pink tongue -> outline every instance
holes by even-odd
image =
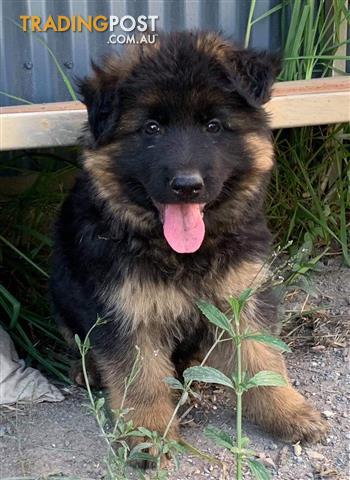
[[[164,235],[171,248],[179,253],[193,253],[199,249],[203,241],[205,233],[205,227],[201,213],[201,204],[166,204],[164,211]]]

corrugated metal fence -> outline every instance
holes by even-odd
[[[106,43],[111,32],[90,32],[86,30],[81,32],[59,32],[25,33],[19,26],[21,15],[37,15],[44,19],[51,15],[55,17],[62,15],[68,16],[79,15],[83,17],[101,15],[107,16],[114,15],[121,17],[125,15],[158,15],[157,29],[169,31],[193,28],[221,31],[238,41],[243,41],[251,0],[0,0],[1,7],[0,42],[0,91],[17,96],[35,103],[70,100],[71,96],[48,49],[38,38],[43,39],[56,57],[64,72],[73,82],[74,76],[82,76],[88,72],[91,58],[98,60],[99,56],[115,47]],[[251,45],[263,48],[277,49],[280,44],[280,21],[277,13],[255,24],[251,37]],[[254,15],[259,16],[277,4],[280,0],[257,0]],[[0,94],[0,105],[10,105],[20,103]]]

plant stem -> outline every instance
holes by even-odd
[[[242,376],[241,353],[241,339],[239,338],[237,342],[236,350],[237,354],[237,387],[236,394],[237,402],[236,409],[237,407],[236,416],[236,429],[237,445],[238,451],[236,455],[236,476],[237,480],[242,480],[242,451],[241,453],[242,445],[242,392],[241,388]]]
[[[87,347],[87,343],[90,338],[91,333],[98,323],[97,321],[90,329],[87,334],[85,338],[84,342],[80,348],[81,359],[82,363],[82,367],[85,384],[87,390],[90,403],[95,415],[96,420],[103,437],[108,445],[108,453],[111,453],[114,458],[116,458],[116,454],[110,441],[107,435],[103,425],[101,421],[99,413],[96,409],[94,396],[91,389],[88,374],[86,362],[86,358],[89,348]]]
[[[137,351],[137,354],[129,376],[125,379],[125,384],[124,391],[121,403],[119,409],[123,411],[125,404],[128,391],[128,390],[130,386],[135,379],[135,375],[136,377],[140,371],[140,351],[138,347],[136,347]],[[119,425],[119,422],[121,418],[120,414],[118,414],[118,416],[115,420],[113,431],[112,435],[115,436]]]
[[[0,240],[6,245],[10,248],[18,255],[28,262],[31,266],[41,273],[45,278],[49,278],[49,276],[47,272],[46,272],[34,262],[26,255],[15,247],[14,245],[1,235],[0,236]]]
[[[235,390],[237,403],[236,404],[236,441],[237,445],[236,462],[236,480],[242,480],[242,411],[242,396],[243,392],[242,387],[242,349],[241,351],[242,339],[240,333],[240,310],[236,314],[234,311],[235,329],[236,359],[237,366],[236,369],[236,388]]]

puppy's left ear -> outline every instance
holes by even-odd
[[[266,51],[256,51],[251,48],[246,50],[237,50],[232,53],[231,61],[233,62],[232,80],[236,90],[251,106],[258,107],[264,104],[270,99],[272,86],[277,76],[281,70],[281,58],[279,55],[270,53]]]
[[[102,59],[101,67],[92,62],[92,72],[90,76],[78,81],[79,88],[83,103],[86,105],[88,113],[88,123],[95,142],[101,144],[106,141],[113,132],[119,115],[119,100],[118,91],[119,75],[118,71],[119,67],[119,58],[114,55]]]

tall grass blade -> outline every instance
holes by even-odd
[[[47,272],[46,272],[34,262],[25,254],[22,252],[10,242],[7,240],[1,235],[0,236],[0,240],[6,245],[13,250],[13,251],[27,262],[35,269],[43,275],[44,277],[49,278],[49,276]]]
[[[21,103],[28,104],[33,104],[33,102],[31,102],[21,97],[16,96],[2,91],[0,91],[0,94],[12,99],[13,99]]]

